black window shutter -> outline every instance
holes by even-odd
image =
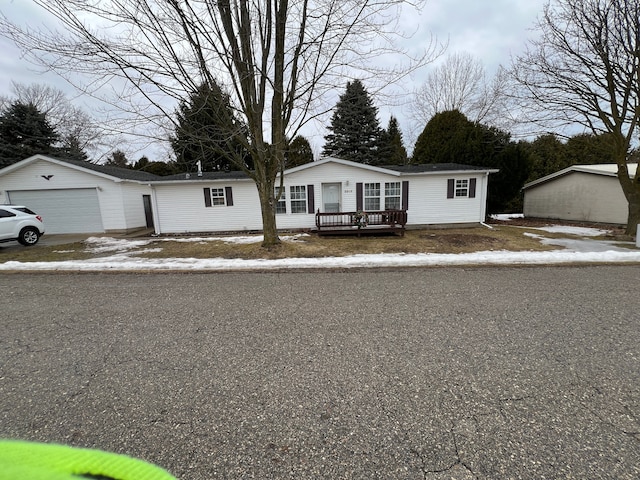
[[[307,211],[309,214],[313,214],[315,210],[314,186],[314,185],[310,184],[312,185],[307,185]]]
[[[356,210],[363,210],[363,184],[361,183],[356,183]]]
[[[476,194],[476,178],[471,178],[469,182],[469,198],[475,198]]]
[[[211,207],[212,205],[211,193],[210,188],[204,188],[204,193],[205,207]]]
[[[227,206],[233,206],[233,202],[232,187],[225,187],[225,191],[226,203]]]
[[[401,206],[402,210],[406,210],[408,209],[409,189],[409,181],[403,181],[402,184],[402,202]]]
[[[447,182],[447,198],[454,198],[455,180],[456,179],[448,179]]]

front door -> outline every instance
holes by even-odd
[[[341,183],[326,183],[322,185],[323,211],[327,213],[333,213],[340,212],[341,208]]]

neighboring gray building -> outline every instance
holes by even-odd
[[[596,164],[594,165],[574,165],[524,185],[524,216],[528,217],[615,224],[626,224],[628,216],[628,203],[624,195],[617,176],[617,164]],[[637,164],[629,164],[629,175],[635,175]]]

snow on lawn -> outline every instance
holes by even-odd
[[[521,214],[517,214],[513,213],[515,214],[494,214],[490,215],[491,218],[496,220],[507,221],[518,218],[524,218],[524,214],[520,213]]]
[[[610,232],[610,230],[604,230],[595,228],[585,227],[581,227],[562,225],[552,225],[554,226],[540,227],[531,228],[533,229],[545,231],[551,233],[562,233],[586,237],[592,237],[604,235]]]
[[[546,252],[528,252],[488,251],[463,254],[371,254],[340,257],[275,259],[276,260],[256,259],[251,260],[214,258],[210,259],[180,258],[155,259],[137,258],[121,253],[112,256],[92,259],[58,262],[32,262],[26,263],[11,261],[0,264],[0,270],[63,271],[122,271],[145,270],[202,271],[298,269],[331,268],[400,267],[479,265],[523,265],[577,263],[640,263],[640,251],[630,251],[579,252],[563,250]]]
[[[268,259],[234,259],[212,258],[208,259],[180,258],[152,259],[134,257],[141,250],[132,250],[160,241],[195,241],[199,242],[222,241],[229,243],[253,243],[262,241],[262,235],[248,236],[171,238],[136,240],[117,239],[106,237],[91,237],[86,240],[90,252],[103,253],[114,252],[109,256],[91,259],[54,262],[24,262],[10,261],[0,264],[0,270],[63,271],[119,271],[152,270],[201,271],[332,268],[402,267],[461,265],[522,265],[580,263],[640,263],[640,251],[616,246],[611,242],[598,241],[589,239],[549,239],[533,234],[526,234],[540,239],[543,243],[562,246],[566,249],[546,252],[487,251],[462,254],[362,254],[343,257]],[[280,237],[286,241],[296,241],[301,235]]]

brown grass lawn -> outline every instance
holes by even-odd
[[[313,234],[297,236],[293,234],[282,234],[283,241],[279,246],[268,249],[262,248],[260,243],[245,244],[227,243],[222,241],[183,242],[177,237],[150,238],[150,244],[129,250],[132,256],[151,258],[235,258],[252,259],[261,258],[274,259],[292,257],[324,257],[360,254],[399,253],[466,253],[480,251],[534,251],[555,250],[558,246],[545,246],[537,239],[523,234],[528,232],[548,237],[571,237],[566,234],[554,234],[531,229],[542,224],[521,223],[517,225],[496,223],[490,228],[480,226],[472,228],[407,230],[404,237],[389,235],[367,236],[337,236],[319,237]],[[110,255],[114,252],[98,253],[91,252],[90,245],[81,242],[67,245],[48,246],[40,245],[11,252],[11,258],[3,258],[0,246],[0,262],[11,260],[24,262],[77,260]]]
[[[523,235],[524,230],[511,227],[499,227],[492,230],[484,227],[470,229],[408,230],[404,237],[389,235],[363,236],[336,236],[320,237],[314,234],[297,237],[292,240],[285,239],[292,234],[282,234],[283,241],[279,246],[268,249],[262,248],[259,243],[239,245],[220,242],[187,243],[165,240],[158,245],[163,249],[158,252],[141,253],[140,256],[150,258],[173,257],[214,258],[212,257],[253,259],[258,258],[274,259],[292,257],[325,257],[358,254],[403,253],[462,253],[489,250],[548,250],[539,241]]]

